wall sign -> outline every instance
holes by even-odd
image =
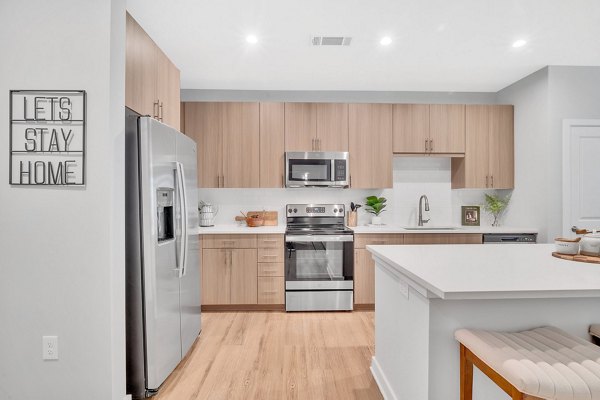
[[[85,186],[85,131],[86,91],[51,91],[11,90],[10,98],[10,185],[19,185]]]

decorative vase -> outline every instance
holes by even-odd
[[[357,212],[355,211],[351,211],[347,212],[347,226],[350,227],[356,227],[357,225]]]
[[[371,222],[372,225],[380,225],[382,224],[382,220],[380,216],[373,216]]]

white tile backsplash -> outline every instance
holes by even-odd
[[[385,196],[388,200],[388,206],[381,216],[384,223],[405,226],[416,225],[418,216],[418,200],[423,193],[428,196],[431,211],[425,214],[423,218],[431,218],[429,225],[441,226],[448,225],[461,225],[461,205],[479,205],[483,203],[483,190],[451,190],[451,170],[449,158],[435,157],[394,157],[393,189],[375,190],[349,189],[319,189],[315,188],[295,189],[198,189],[199,200],[218,205],[219,212],[214,221],[218,224],[233,224],[235,216],[240,215],[240,211],[259,210],[275,210],[279,212],[280,225],[285,223],[285,205],[292,203],[345,203],[348,209],[351,201],[364,205],[365,197],[370,195]],[[360,208],[358,221],[359,225],[368,224],[371,215]],[[483,214],[482,225],[490,225],[487,216]]]

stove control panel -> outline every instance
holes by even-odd
[[[287,217],[343,217],[345,210],[345,204],[288,204],[286,207],[286,213]]]

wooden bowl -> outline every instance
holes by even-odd
[[[259,227],[264,225],[264,219],[262,218],[257,218],[250,217],[246,218],[247,227]]]

